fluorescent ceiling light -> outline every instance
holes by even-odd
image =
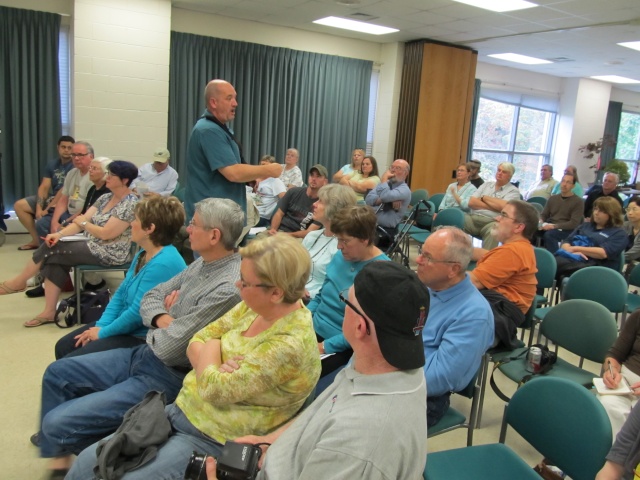
[[[640,81],[628,78],[615,75],[606,75],[602,76],[591,76],[590,78],[607,82],[623,84],[636,84],[640,83]]]
[[[480,8],[497,12],[505,12],[526,9],[539,6],[538,4],[523,0],[453,0],[455,1]]]
[[[640,51],[640,41],[635,41],[631,42],[624,42],[618,43],[618,45]]]
[[[540,64],[545,64],[554,63],[550,61],[528,56],[511,53],[505,53],[501,54],[491,54],[487,56],[517,63],[533,65]]]
[[[313,23],[349,30],[371,34],[375,35],[379,35],[397,32],[400,30],[391,28],[348,19],[330,16],[317,20],[313,21]]]

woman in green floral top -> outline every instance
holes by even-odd
[[[254,241],[240,251],[242,258],[240,279],[237,283],[243,301],[226,314],[211,323],[192,338],[187,353],[194,369],[185,377],[182,388],[175,403],[167,407],[166,412],[172,426],[172,435],[159,448],[157,456],[147,464],[125,474],[124,479],[181,479],[193,450],[218,456],[225,442],[249,434],[262,435],[275,429],[293,417],[313,390],[320,373],[320,358],[310,312],[301,302],[310,268],[310,259],[307,252],[296,239],[281,233],[274,236]],[[92,469],[96,461],[96,443],[81,453],[71,471],[70,478],[92,478]]]

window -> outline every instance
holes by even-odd
[[[61,105],[61,115],[62,135],[69,135],[71,122],[70,119],[70,60],[69,37],[70,31],[68,25],[61,25],[59,37],[59,50],[58,54],[59,68],[60,99]]]
[[[505,162],[513,163],[516,171],[511,181],[519,182],[519,187],[522,192],[526,191],[538,180],[541,166],[549,162],[556,116],[557,100],[549,99],[541,99],[507,92],[483,90],[478,109],[473,146],[473,157],[482,162],[481,176],[486,180],[494,180],[498,164]]]
[[[374,68],[372,72],[370,83],[369,111],[368,115],[367,138],[365,151],[366,155],[371,155],[372,153],[374,131],[378,90],[379,78],[380,73],[378,68]]]
[[[638,171],[638,162],[640,158],[640,114],[627,112],[622,112],[616,148],[616,153],[615,158],[624,161],[629,166],[630,179],[629,183],[636,183]]]

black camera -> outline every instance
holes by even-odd
[[[232,442],[226,442],[221,454],[216,460],[217,464],[216,474],[219,480],[254,480],[258,472],[258,462],[262,453],[260,447],[254,445]],[[206,480],[206,460],[208,455],[199,453],[194,451],[191,456],[184,475],[184,480]]]

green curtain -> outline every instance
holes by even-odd
[[[466,162],[469,162],[473,157],[473,146],[478,112],[480,99],[481,85],[482,83],[480,79],[475,79],[471,118],[468,147],[467,152],[467,158]]]
[[[0,7],[0,131],[0,152],[2,156],[2,186],[5,205],[9,209],[15,200],[35,193],[43,173],[45,164],[57,154],[56,145],[61,132],[59,75],[58,70],[58,51],[60,24],[60,15],[5,7]]]
[[[313,164],[320,163],[326,166],[330,174],[349,161],[353,148],[365,148],[366,142],[369,97],[372,62],[360,60],[175,32],[171,32],[169,103],[169,135],[168,145],[181,178],[186,178],[186,149],[192,127],[205,110],[203,94],[207,82],[217,77],[233,83],[237,92],[239,106],[231,127],[242,146],[246,163],[257,164],[263,154],[272,154],[283,164],[287,147],[300,150],[300,168],[305,172]]]

